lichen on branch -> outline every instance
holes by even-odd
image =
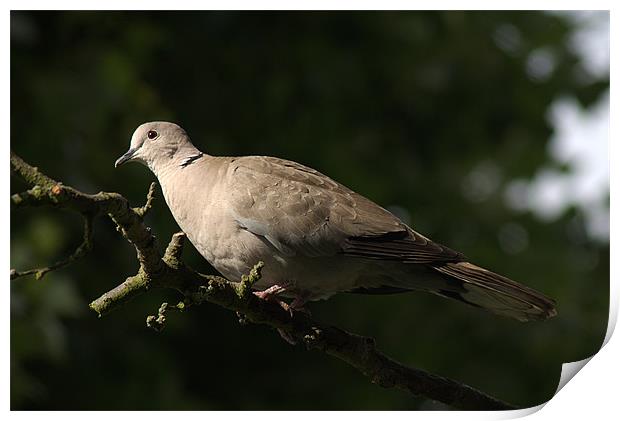
[[[248,275],[243,275],[241,280],[236,287],[236,292],[240,299],[247,299],[252,290],[253,285],[261,279],[262,274],[262,270],[264,266],[264,262],[259,261],[251,270]]]

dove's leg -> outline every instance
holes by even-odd
[[[266,289],[262,291],[253,291],[253,294],[259,298],[268,301],[273,301],[277,303],[285,310],[291,312],[291,310],[288,303],[278,298],[277,295],[288,290],[286,289],[292,285],[291,283],[285,283],[281,285],[277,284],[273,285]],[[290,343],[289,339],[286,341]]]
[[[290,312],[292,317],[294,311],[302,311],[308,313],[310,312],[303,307],[308,300],[309,294],[301,292],[302,293],[294,293],[288,289],[295,285],[291,282],[285,282],[287,283],[273,285],[262,291],[254,291],[253,293],[258,297],[262,299],[276,302],[284,309]],[[283,292],[287,292],[293,296],[293,300],[290,304],[276,297]]]
[[[305,312],[309,314],[309,310],[304,307],[308,300],[308,294],[300,293],[295,296],[293,300],[289,305],[290,312],[296,311],[300,311]]]
[[[276,284],[262,291],[254,291],[253,293],[258,297],[262,299],[276,302],[293,317],[294,311],[300,311],[309,312],[303,307],[307,300],[308,294],[295,294],[292,302],[289,304],[284,301],[279,299],[276,295],[286,292],[292,293],[287,289],[293,286],[293,283],[288,282],[281,284]],[[298,344],[294,337],[282,329],[278,328],[278,332],[285,341],[292,345]]]
[[[302,294],[296,294],[292,302],[289,304],[282,305],[282,307],[290,313],[291,317],[293,317],[295,311],[301,311],[307,313],[309,316],[310,311],[304,307],[305,303],[307,302],[308,294],[300,293]],[[295,338],[291,335],[282,329],[278,329],[279,334],[285,341],[294,346],[298,343]]]
[[[252,292],[258,297],[265,300],[270,300],[274,299],[279,294],[287,290],[292,284],[290,283],[285,283],[281,285],[277,284],[273,285],[266,289],[262,291],[256,291]]]

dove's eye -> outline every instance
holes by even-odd
[[[148,139],[155,139],[158,135],[158,133],[156,131],[152,130],[150,131],[148,131],[147,135]]]

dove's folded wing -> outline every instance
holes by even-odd
[[[228,174],[230,182],[236,186],[232,204],[234,217],[242,228],[262,237],[283,254],[292,255],[320,256],[341,254],[368,259],[400,261],[408,263],[428,263],[464,260],[460,254],[428,239],[412,230],[391,213],[371,201],[315,170],[294,162],[270,157],[243,157],[232,162]]]

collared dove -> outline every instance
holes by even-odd
[[[293,299],[292,308],[301,308],[305,302],[327,298],[336,293],[350,291],[370,293],[399,292],[421,290],[457,300],[523,321],[545,319],[556,315],[554,302],[537,291],[468,262],[462,254],[429,239],[412,229],[387,210],[319,172],[296,162],[265,156],[223,157],[210,156],[198,150],[181,127],[170,122],[149,122],[138,127],[133,134],[128,152],[116,161],[115,167],[132,160],[147,165],[158,179],[166,202],[178,224],[201,255],[226,278],[237,281],[259,261],[265,262],[262,277],[254,286],[261,298],[273,298],[277,295]]]

